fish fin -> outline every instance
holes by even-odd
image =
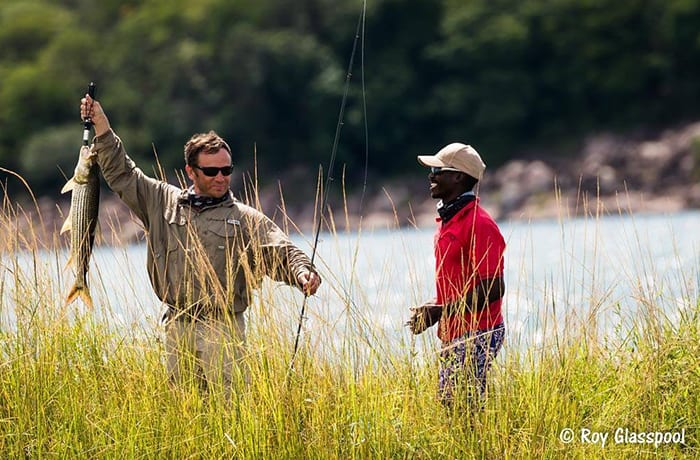
[[[89,149],[89,153],[87,154],[87,158],[94,161],[98,158],[98,156],[97,152],[93,149],[89,147],[86,147]]]
[[[64,271],[70,267],[72,267],[71,266],[73,262],[73,254],[70,254],[68,261],[67,260],[66,264],[63,269]]]
[[[74,189],[76,182],[75,184],[74,178],[72,178],[68,180],[68,181],[61,190],[61,193],[65,193]]]
[[[92,309],[94,308],[92,299],[88,289],[84,286],[80,286],[79,287],[77,283],[73,285],[66,298],[64,305],[68,305],[75,301],[79,297],[82,299],[86,306]]]
[[[94,305],[89,291],[86,286],[80,290],[80,296],[86,306],[90,309],[94,309]]]
[[[79,287],[77,284],[74,284],[68,294],[64,303],[64,305],[68,305],[75,301],[75,299],[80,295],[80,291],[84,288]]]
[[[72,230],[71,219],[71,212],[70,209],[68,215],[61,228],[60,233],[61,234]]]

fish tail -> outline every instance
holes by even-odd
[[[89,291],[86,286],[75,283],[69,292],[65,301],[65,305],[69,305],[73,302],[79,297],[82,299],[86,306],[93,310],[93,302]]]

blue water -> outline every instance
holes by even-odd
[[[505,314],[508,330],[508,349],[534,350],[555,338],[560,341],[582,330],[594,337],[618,339],[654,306],[662,308],[663,316],[675,322],[696,302],[699,285],[700,212],[685,212],[669,215],[641,215],[526,222],[498,222],[507,241]],[[341,353],[349,346],[391,354],[409,351],[420,354],[436,346],[434,329],[414,339],[403,325],[408,316],[408,308],[434,296],[432,228],[418,229],[386,229],[339,235],[321,234],[316,260],[324,281],[317,295],[307,300],[302,339],[307,345],[333,353]],[[92,314],[129,333],[161,334],[159,322],[164,307],[152,293],[145,269],[146,245],[134,245],[120,248],[98,247],[94,254],[89,283],[97,308]],[[72,276],[69,270],[62,270],[67,254],[48,252],[36,255],[1,255],[0,280],[3,284],[2,322],[7,325],[15,322],[14,296],[28,295],[21,289],[38,289],[40,296],[61,300]],[[304,297],[296,290],[271,282],[266,283],[248,315],[250,330],[266,331],[272,319],[290,339],[294,335]],[[32,288],[33,272],[48,273],[51,281]],[[296,236],[293,240],[310,255],[312,237]],[[13,286],[18,272],[23,272],[20,290]]]

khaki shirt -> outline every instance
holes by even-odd
[[[214,308],[242,313],[251,301],[252,290],[258,287],[264,275],[298,287],[297,276],[305,270],[316,272],[308,257],[292,243],[284,232],[262,213],[235,200],[230,192],[228,198],[222,203],[197,211],[181,200],[187,195],[187,191],[173,185],[146,176],[127,155],[120,139],[112,130],[94,139],[94,149],[105,180],[142,222],[146,230],[148,246],[147,267],[151,283],[156,294],[162,301],[179,310],[189,310],[193,313]]]

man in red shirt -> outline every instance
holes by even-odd
[[[412,314],[407,324],[414,334],[419,334],[438,321],[438,336],[442,342],[439,376],[439,397],[444,404],[450,406],[460,392],[464,392],[466,400],[483,405],[486,388],[486,374],[504,339],[505,330],[501,308],[505,286],[503,277],[505,241],[495,221],[479,204],[473,189],[482,176],[485,166],[477,151],[471,146],[460,143],[453,143],[446,146],[435,155],[418,156],[419,163],[430,168],[429,176],[431,197],[438,200],[438,227],[434,239],[436,267],[436,298],[418,307],[412,308]]]

